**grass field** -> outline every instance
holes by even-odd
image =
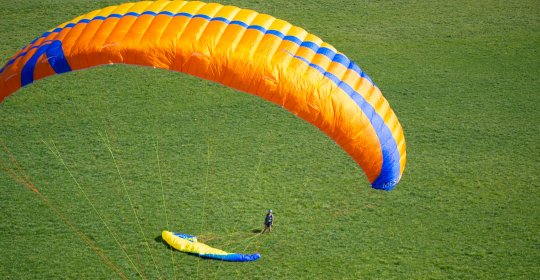
[[[158,279],[218,278],[351,279],[540,279],[540,7],[537,1],[321,1],[246,1],[221,1],[282,18],[320,36],[359,64],[381,89],[399,117],[406,136],[408,161],[402,181],[392,192],[373,191],[360,169],[337,145],[318,130],[279,107],[261,99],[179,73],[125,66],[108,66],[52,77],[26,87],[0,105],[0,162],[3,168],[0,177],[0,279],[28,279],[35,278],[106,279],[120,277]],[[0,64],[4,64],[17,50],[48,29],[89,11],[125,1],[43,0],[12,1],[0,0]],[[170,250],[158,239],[163,228],[194,234],[212,246],[232,252],[261,252],[262,259],[253,263],[226,263],[206,260]],[[273,234],[258,235],[265,212],[270,207],[277,214]],[[35,185],[39,194],[14,179],[24,173]]]

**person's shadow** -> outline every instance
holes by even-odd
[[[260,233],[263,231],[260,229],[254,229],[250,232],[255,233]]]

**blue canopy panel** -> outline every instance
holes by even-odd
[[[254,254],[241,254],[233,253],[231,254],[222,255],[214,254],[201,254],[200,256],[203,258],[213,259],[232,262],[245,262],[254,261],[260,258],[262,256],[258,253]]]

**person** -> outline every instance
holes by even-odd
[[[265,227],[262,233],[264,233],[268,230],[269,234],[272,230],[272,225],[274,221],[274,219],[273,215],[272,210],[268,210],[267,215],[266,215],[264,223]]]

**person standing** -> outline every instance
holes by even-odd
[[[274,221],[274,218],[272,210],[268,210],[267,215],[266,215],[264,223],[265,227],[262,233],[264,233],[268,230],[269,234],[272,230],[272,225]]]

